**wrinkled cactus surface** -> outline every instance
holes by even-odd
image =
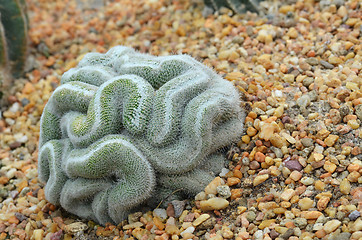
[[[191,57],[184,55],[157,57],[139,53],[130,48],[120,46],[110,49],[106,54],[92,53],[85,55],[76,68],[71,69],[62,76],[61,85],[56,89],[46,105],[41,120],[39,160],[39,178],[46,183],[45,190],[46,198],[52,203],[61,205],[64,209],[81,217],[94,220],[102,224],[108,222],[119,223],[131,212],[143,205],[158,202],[176,190],[178,194],[194,195],[203,189],[224,166],[225,160],[219,149],[240,138],[242,131],[244,114],[240,106],[239,94],[233,85]]]
[[[258,4],[263,0],[204,0],[205,5],[215,10],[216,11],[222,8],[223,7],[228,8],[232,10],[236,13],[244,13],[247,11],[256,12],[260,11],[259,10]]]

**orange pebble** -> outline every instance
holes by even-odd
[[[254,157],[256,161],[257,161],[261,163],[261,162],[265,162],[265,156],[262,152],[258,152],[254,155],[256,156]]]

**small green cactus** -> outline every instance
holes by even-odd
[[[219,10],[220,8],[225,7],[230,9],[239,14],[241,13],[245,13],[247,11],[256,12],[260,11],[258,5],[261,0],[204,0],[205,5],[215,10]]]
[[[10,87],[11,79],[20,77],[23,73],[27,52],[28,42],[26,10],[25,9],[26,5],[24,0],[0,0],[0,67],[1,73],[0,85],[2,85],[2,90]]]
[[[185,55],[159,57],[138,53],[130,48],[119,46],[111,49],[105,54],[91,53],[85,55],[76,68],[71,69],[62,75],[61,85],[56,89],[46,105],[42,114],[39,147],[39,178],[47,183],[45,189],[46,198],[52,203],[61,205],[64,209],[81,217],[94,220],[102,224],[108,222],[119,223],[131,212],[145,203],[161,201],[162,197],[180,189],[173,197],[183,194],[194,195],[203,189],[224,166],[225,158],[216,151],[239,139],[242,133],[244,114],[240,106],[239,94],[231,83],[223,79],[211,70],[194,59]]]

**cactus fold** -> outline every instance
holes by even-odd
[[[257,12],[259,11],[258,3],[262,1],[260,0],[204,0],[205,5],[215,10],[216,11],[223,7],[229,8],[230,9],[239,14],[241,13],[245,13],[246,11]]]
[[[42,115],[39,145],[39,178],[46,183],[45,194],[50,202],[61,205],[64,209],[81,217],[94,220],[102,224],[108,222],[119,223],[132,211],[143,205],[157,202],[174,191],[180,189],[172,198],[176,198],[183,194],[193,195],[202,190],[224,166],[225,158],[217,150],[239,139],[242,133],[244,114],[240,106],[239,94],[231,83],[223,79],[213,71],[189,56],[181,55],[158,57],[139,53],[130,48],[120,46],[110,49],[106,54],[92,53],[86,54],[76,67],[63,74],[60,86],[55,90],[45,107]]]

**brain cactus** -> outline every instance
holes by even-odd
[[[238,92],[229,81],[224,80],[210,69],[188,56],[182,55],[159,57],[138,53],[130,48],[119,46],[113,48],[104,54],[92,53],[85,55],[76,68],[71,69],[62,75],[61,84],[54,92],[44,109],[41,121],[39,160],[39,178],[46,183],[45,190],[46,197],[50,202],[61,205],[64,209],[81,217],[94,220],[102,224],[109,222],[119,223],[132,211],[144,204],[159,202],[164,197],[177,190],[177,194],[195,194],[202,190],[224,166],[224,156],[217,151],[239,138],[242,132],[244,114],[241,108]]]
[[[205,5],[217,11],[224,7],[228,8],[239,14],[244,13],[247,11],[256,12],[260,11],[259,10],[258,4],[263,0],[204,0]]]

